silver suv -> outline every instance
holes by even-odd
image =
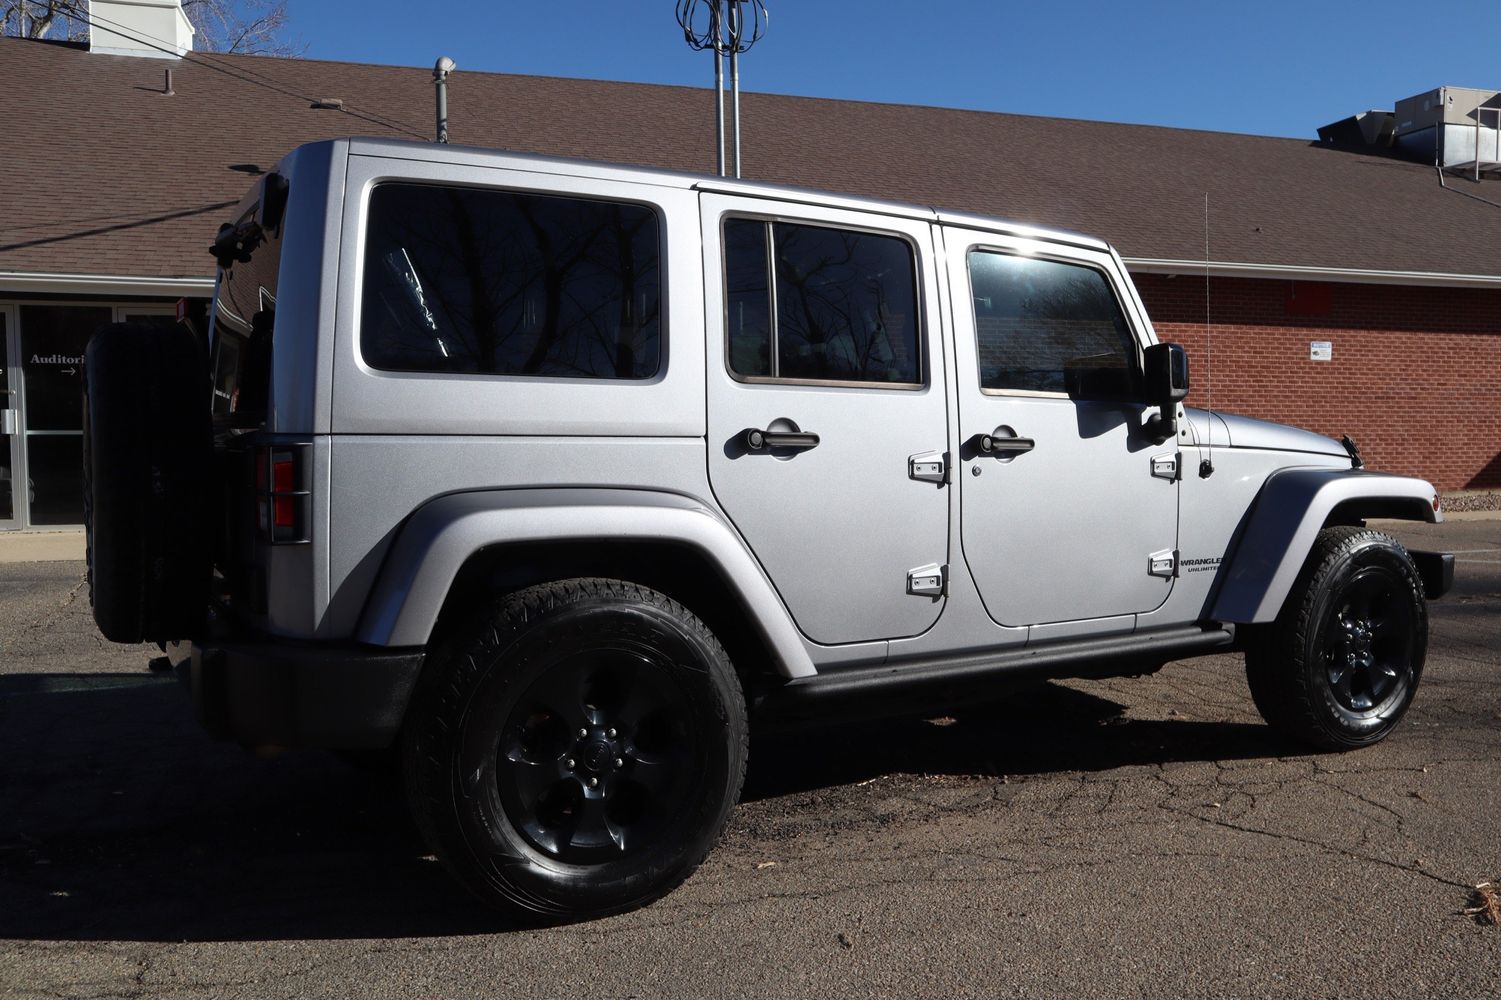
[[[1189,375],[1182,348],[1159,342],[1118,255],[1099,240],[927,208],[729,180],[426,144],[354,139],[304,145],[254,187],[212,243],[220,268],[209,336],[120,325],[100,332],[87,351],[87,495],[94,615],[109,639],[183,644],[199,716],[212,733],[253,746],[395,751],[423,834],[459,881],[492,905],[543,919],[602,914],[646,903],[686,878],[714,845],[740,792],[750,721],[961,704],[1018,679],[1139,674],[1191,655],[1243,650],[1257,707],[1292,739],[1323,748],[1355,748],[1385,737],[1410,705],[1425,661],[1426,605],[1452,582],[1452,556],[1408,552],[1364,519],[1441,520],[1429,483],[1365,471],[1353,444],[1278,425],[1183,407]]]

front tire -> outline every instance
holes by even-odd
[[[466,888],[492,907],[533,919],[554,920],[598,916],[642,905],[670,890],[690,875],[717,841],[740,794],[747,752],[747,726],[741,686],[721,645],[696,615],[660,593],[630,583],[603,579],[577,579],[532,587],[506,596],[484,623],[438,649],[426,670],[402,737],[403,767],[414,817],[431,849]]]
[[[1375,744],[1390,733],[1408,710],[1421,678],[1427,648],[1427,611],[1420,576],[1404,548],[1392,537],[1366,528],[1340,527],[1323,529],[1275,624],[1258,628],[1246,648],[1247,676],[1254,702],[1267,722],[1299,742],[1321,749],[1340,750]]]

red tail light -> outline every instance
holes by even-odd
[[[273,526],[278,536],[284,531],[294,531],[297,527],[297,502],[296,460],[292,453],[272,451],[271,460]]]
[[[308,463],[309,450],[303,445],[260,446],[256,451],[256,492],[257,526],[262,538],[275,544],[295,544],[309,541],[309,501],[310,497]]]

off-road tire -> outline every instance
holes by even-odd
[[[723,647],[700,619],[675,601],[639,584],[588,577],[539,585],[509,594],[470,629],[439,645],[425,667],[399,743],[409,803],[425,841],[453,875],[482,901],[526,922],[551,922],[604,915],[645,904],[672,889],[695,870],[722,834],[744,779],[748,731],[742,689]],[[631,717],[641,702],[662,705]]]
[[[198,632],[208,600],[212,562],[211,525],[215,493],[206,358],[199,340],[185,329],[114,323],[93,335],[85,353],[83,404],[83,476],[88,578],[95,621],[105,637],[119,643],[189,638]]]
[[[1373,744],[1388,735],[1405,715],[1421,679],[1427,647],[1427,609],[1421,579],[1406,550],[1392,537],[1364,527],[1335,527],[1322,530],[1275,623],[1253,629],[1246,650],[1247,678],[1254,702],[1267,723],[1304,745],[1327,750],[1345,750]]]

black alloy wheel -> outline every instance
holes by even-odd
[[[1411,681],[1414,611],[1403,580],[1383,568],[1372,567],[1361,570],[1343,589],[1338,610],[1329,618],[1323,643],[1326,673],[1331,693],[1339,707],[1356,714],[1371,712],[1384,705],[1398,687]]]
[[[1335,527],[1322,530],[1275,623],[1252,627],[1246,649],[1247,678],[1256,705],[1267,722],[1302,743],[1322,749],[1349,749],[1377,742],[1393,731],[1410,706],[1420,681],[1427,649],[1427,611],[1420,577],[1405,549],[1392,537],[1361,527]]]
[[[741,685],[719,641],[693,613],[661,593],[625,581],[588,578],[539,585],[507,595],[475,626],[444,643],[430,655],[404,727],[401,746],[408,795],[415,819],[431,849],[464,886],[489,905],[530,922],[598,916],[642,905],[675,887],[697,867],[718,839],[738,798],[745,767],[748,731]]]
[[[516,702],[500,738],[496,776],[504,810],[533,848],[561,861],[582,864],[626,855],[651,843],[680,820],[691,804],[690,767],[706,753],[702,732],[686,724],[691,707],[683,693],[656,671],[649,656],[629,650],[588,651],[558,662],[532,684]]]

